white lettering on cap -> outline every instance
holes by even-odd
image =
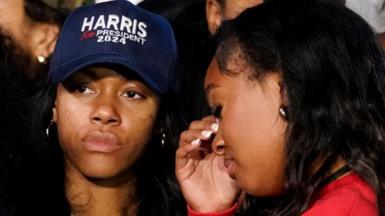
[[[114,27],[115,30],[118,30],[119,18],[119,16],[115,15],[109,15],[108,17],[107,28],[111,29],[109,28]]]
[[[90,20],[89,22],[87,17],[84,18],[82,27],[81,31],[84,32],[86,27],[88,27],[88,30],[86,31],[90,31],[92,28],[94,20],[95,17],[93,15],[90,19]]]
[[[142,22],[141,21],[138,25],[138,30],[139,28],[138,35],[139,36],[145,38],[147,36],[147,32],[146,30],[147,26],[146,23]]]
[[[145,22],[122,15],[121,16],[114,14],[110,14],[108,15],[101,15],[96,18],[93,15],[91,18],[85,17],[83,20],[81,31],[82,32],[86,31],[81,38],[81,40],[88,39],[92,36],[96,35],[98,38],[97,42],[109,42],[126,44],[126,40],[134,41],[140,44],[144,44],[146,40],[148,34],[147,29],[147,25]],[[94,32],[94,34],[90,34],[90,31]]]
[[[104,17],[104,15],[100,15],[94,27],[92,28],[95,30],[99,28],[105,29],[106,27],[106,23]]]
[[[132,20],[130,18],[123,16],[122,16],[120,28],[120,31],[124,31],[126,29],[127,32],[130,33],[131,33]]]

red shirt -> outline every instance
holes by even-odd
[[[372,188],[360,177],[356,173],[352,173],[330,183],[323,188],[321,190],[316,198],[314,203],[310,206],[308,210],[303,213],[302,216],[371,216],[375,216],[379,215],[376,203],[376,195]]]
[[[308,210],[303,213],[302,216],[377,216],[379,215],[376,203],[376,195],[372,188],[361,178],[356,173],[351,173],[328,184],[321,189],[315,200]],[[202,213],[194,212],[192,209],[188,208],[188,216],[231,216],[235,214],[237,204],[231,208],[223,212],[209,213]]]

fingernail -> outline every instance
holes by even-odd
[[[219,127],[218,123],[214,123],[211,125],[211,129],[215,132],[217,132]]]
[[[213,132],[211,131],[205,130],[201,132],[202,136],[206,137],[204,138],[209,138]]]
[[[200,143],[200,139],[196,139],[192,141],[191,144],[194,145],[199,145]]]

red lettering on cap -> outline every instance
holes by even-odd
[[[96,32],[92,31],[88,31],[84,32],[80,39],[81,41],[91,38],[96,35]]]

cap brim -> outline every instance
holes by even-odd
[[[74,73],[83,68],[98,64],[114,64],[122,66],[127,68],[131,70],[144,80],[144,82],[158,94],[163,94],[164,92],[160,87],[155,84],[155,80],[152,80],[149,75],[157,72],[154,71],[147,65],[139,63],[130,59],[126,56],[119,55],[115,53],[106,53],[104,52],[85,56],[77,58],[55,68],[50,72],[51,76],[50,77],[52,83],[56,84],[61,82],[70,76]],[[64,76],[60,76],[60,74],[64,74]]]

